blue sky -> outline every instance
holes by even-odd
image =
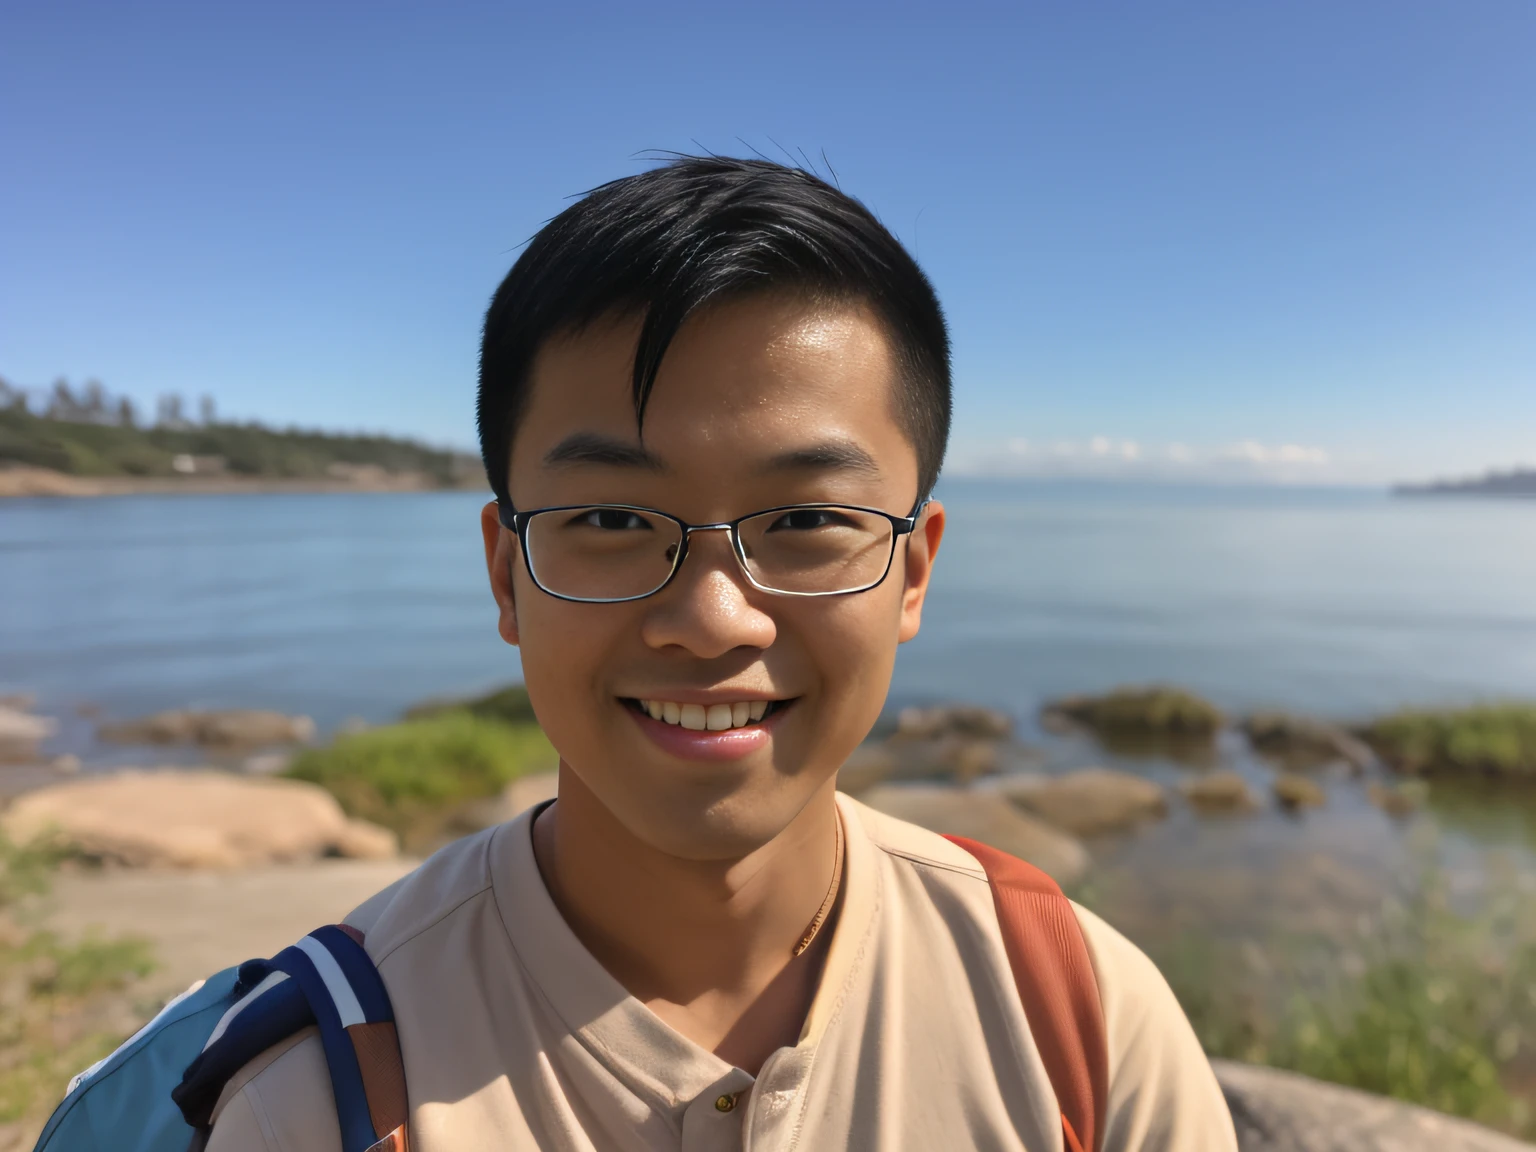
[[[8,3],[0,20],[0,375],[24,385],[95,377],[151,406],[157,392],[213,393],[225,414],[310,426],[380,429],[469,446],[477,328],[485,302],[526,238],[575,193],[643,166],[647,149],[796,152],[830,166],[916,253],[944,297],[955,335],[958,408],[952,470],[1369,482],[1536,462],[1536,9],[1530,0],[944,5],[153,4]]]

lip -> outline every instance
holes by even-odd
[[[626,703],[620,703],[644,734],[663,751],[678,758],[701,761],[726,761],[739,759],[768,746],[778,722],[793,709],[781,706],[758,722],[742,727],[716,731],[687,729],[655,719],[645,712]],[[741,694],[725,697],[715,692],[670,695],[666,698],[678,703],[711,704],[743,699]]]

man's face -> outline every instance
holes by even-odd
[[[698,860],[742,857],[776,837],[830,779],[879,716],[899,643],[916,634],[932,557],[942,532],[943,509],[931,503],[912,537],[899,537],[890,571],[880,586],[858,594],[800,598],[759,591],[741,573],[724,531],[696,532],[674,580],[651,598],[616,604],[568,603],[533,585],[513,534],[498,527],[493,504],[482,519],[503,637],[521,648],[525,682],[541,722],[567,769],[639,840],[676,856]],[[535,359],[526,411],[513,442],[510,492],[518,510],[591,503],[621,503],[657,509],[693,524],[719,523],[779,505],[824,502],[872,507],[905,517],[917,500],[916,450],[894,417],[895,366],[881,326],[866,311],[764,295],[717,306],[690,317],[669,347],[647,406],[643,438],[637,432],[630,384],[639,320],[614,320],[550,342]],[[640,700],[679,706],[772,703],[763,720],[721,732],[687,730],[647,715]]]

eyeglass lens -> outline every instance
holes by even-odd
[[[640,510],[607,506],[593,506],[536,513],[527,522],[528,565],[541,586],[557,595],[578,599],[603,600],[641,597],[659,589],[671,575],[684,535],[677,522]],[[746,568],[756,584],[775,591],[806,594],[827,594],[864,589],[882,579],[892,556],[894,529],[887,517],[850,508],[821,506],[767,512],[741,521],[738,531]]]

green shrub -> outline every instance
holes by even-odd
[[[1536,703],[1509,703],[1443,711],[1405,710],[1376,721],[1366,728],[1363,735],[1384,760],[1406,773],[1469,773],[1536,778]]]
[[[412,850],[429,845],[456,811],[467,802],[494,795],[517,776],[556,768],[557,757],[540,728],[482,719],[460,709],[442,714],[339,737],[331,745],[302,752],[286,772],[291,777],[317,783],[332,793],[349,814],[392,828]]]

